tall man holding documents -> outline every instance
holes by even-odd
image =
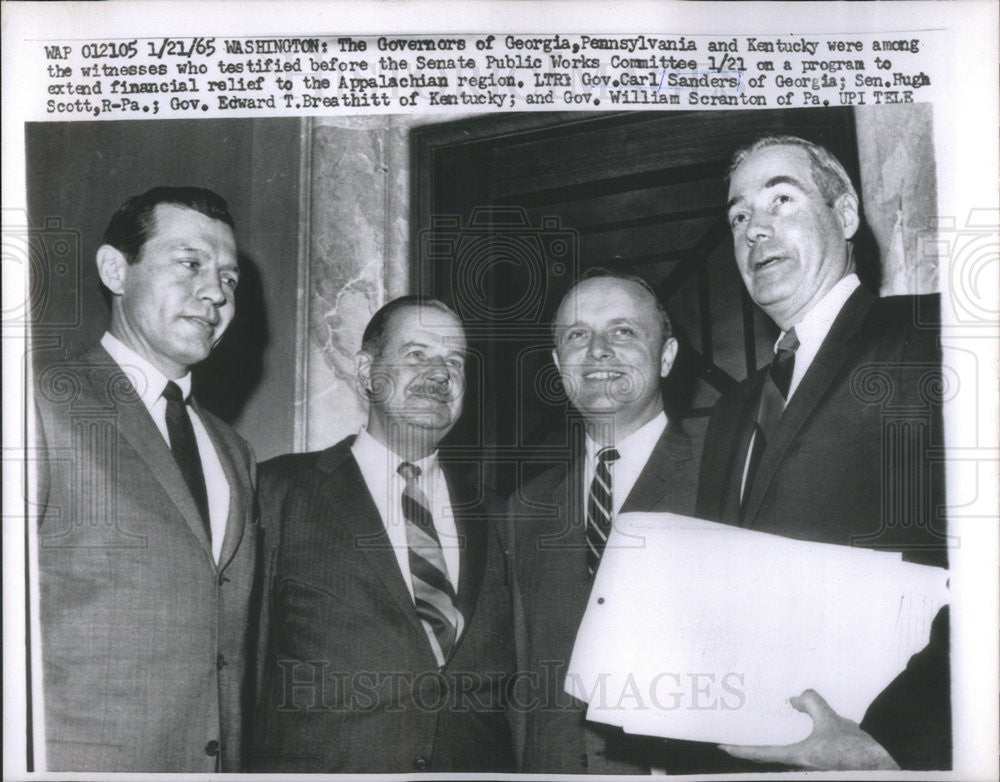
[[[625,511],[670,511],[690,515],[693,509],[697,462],[689,439],[676,421],[666,419],[659,382],[671,371],[678,348],[669,320],[651,287],[641,278],[595,268],[567,293],[555,314],[553,357],[572,405],[582,417],[582,441],[569,458],[520,488],[511,499],[509,509],[516,579],[515,618],[518,627],[520,684],[513,707],[523,712],[525,739],[523,771],[538,773],[648,774],[652,764],[651,743],[585,719],[586,705],[568,696],[563,689],[576,634],[615,514]]]
[[[940,402],[933,391],[941,372],[936,296],[877,298],[858,283],[851,240],[859,225],[859,199],[843,167],[824,148],[794,137],[768,137],[737,153],[731,171],[728,206],[738,269],[751,297],[781,328],[772,363],[718,401],[706,437],[696,516],[798,539],[898,551],[909,561],[947,566],[942,464],[931,460],[931,450],[943,446]],[[931,643],[873,703],[859,726],[836,715],[815,692],[807,691],[792,704],[814,718],[815,732],[808,740],[788,747],[728,748],[735,756],[812,768],[950,768],[950,708],[946,609],[935,622]],[[898,426],[899,416],[916,412],[919,420]]]
[[[232,219],[224,200],[211,191],[190,187],[159,187],[129,199],[112,217],[96,256],[98,272],[111,300],[111,325],[99,343],[75,359],[41,370],[36,389],[41,444],[47,459],[39,465],[39,523],[38,550],[46,758],[48,771],[209,773],[240,770],[243,693],[250,595],[254,581],[257,533],[253,512],[251,448],[228,426],[198,405],[191,395],[191,368],[206,358],[233,320],[239,271]]]

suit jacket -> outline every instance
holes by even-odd
[[[50,771],[210,772],[239,770],[249,598],[253,585],[257,535],[253,514],[253,458],[250,448],[232,429],[206,411],[195,407],[213,442],[230,485],[230,506],[220,562],[216,564],[201,518],[167,443],[122,371],[102,347],[96,346],[75,360],[42,370],[36,385],[39,439],[44,460],[39,466],[39,523],[38,556],[47,766]]]
[[[533,773],[648,774],[652,765],[662,765],[663,742],[624,735],[621,730],[585,721],[586,706],[563,692],[566,671],[592,586],[587,567],[582,448],[578,452],[525,485],[510,499],[508,514],[516,588],[514,594],[518,649],[518,685],[511,705],[520,718],[517,731],[523,771]],[[668,511],[690,515],[694,508],[697,463],[688,434],[670,420],[620,512]]]
[[[940,395],[941,362],[937,296],[877,298],[861,287],[848,299],[776,426],[760,462],[742,515],[740,509],[740,485],[757,406],[767,370],[762,369],[717,403],[706,434],[697,505],[699,516],[794,538],[901,551],[911,561],[947,566],[944,523],[943,456],[934,452],[943,446]]]
[[[256,771],[333,773],[439,771],[509,771],[513,766],[510,731],[504,709],[504,689],[514,667],[510,598],[504,558],[502,515],[482,492],[464,482],[443,462],[459,536],[463,539],[457,601],[466,626],[440,671],[400,570],[380,516],[350,449],[351,437],[322,452],[281,457],[262,465],[260,499],[269,567],[267,652],[251,767]]]
[[[861,287],[848,299],[778,422],[760,462],[744,510],[740,510],[740,485],[756,410],[767,369],[763,369],[718,401],[707,430],[698,493],[697,515],[793,538],[900,551],[907,560],[947,567],[941,403],[942,389],[938,296],[876,298]],[[861,725],[880,741],[903,768],[950,768],[950,714],[948,692],[947,616],[937,621],[931,647],[916,658],[901,681],[894,682],[892,692],[907,694],[905,710],[880,697]],[[907,731],[894,722],[902,713],[919,730]]]

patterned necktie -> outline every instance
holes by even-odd
[[[168,381],[162,395],[166,401],[166,423],[172,453],[199,511],[209,539],[212,538],[205,481],[196,439],[183,394],[178,385],[172,381]]]
[[[424,628],[439,666],[443,666],[463,628],[463,618],[456,606],[456,593],[448,576],[441,546],[434,524],[428,501],[417,480],[421,473],[420,468],[404,461],[397,469],[406,482],[402,497],[402,506],[406,527],[410,570],[416,610]]]
[[[799,341],[793,327],[780,340],[763,386],[761,398],[755,423],[755,436],[742,497],[743,504],[749,498],[753,477],[758,467],[769,438],[773,433],[774,428],[784,409],[787,399],[794,367],[795,352],[799,346]]]
[[[609,464],[618,460],[621,454],[613,447],[605,447],[598,452],[595,473],[589,489],[587,508],[587,529],[586,536],[588,547],[588,571],[591,576],[595,574],[612,527],[613,502],[612,478]]]

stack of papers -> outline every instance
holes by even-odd
[[[935,614],[948,602],[947,570],[903,562],[899,554],[798,540],[671,514],[623,514],[615,520],[576,640],[566,680],[565,691],[588,703],[587,719],[620,726],[628,732],[681,739],[736,744],[790,744],[808,737],[812,719],[789,706],[788,699],[811,687],[839,714],[860,723],[869,704],[905,667],[910,657],[926,646]]]

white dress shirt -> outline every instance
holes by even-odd
[[[352,452],[380,515],[411,598],[413,594],[405,520],[402,510],[402,495],[407,482],[398,472],[398,467],[404,460],[362,428],[351,447]],[[418,485],[428,499],[435,529],[440,540],[448,577],[457,593],[459,580],[460,552],[457,531],[446,480],[435,453],[412,463],[421,469]]]
[[[842,279],[811,309],[802,318],[794,327],[800,346],[796,349],[793,371],[787,399],[791,398],[809,367],[819,351],[834,322],[848,299],[861,284],[857,275],[852,273]],[[778,345],[786,332],[781,332],[773,350],[777,353]]]
[[[609,464],[612,481],[612,502],[614,514],[618,513],[632,489],[649,459],[656,444],[667,426],[667,418],[662,410],[660,413],[614,446],[618,450],[620,457],[617,461]],[[586,456],[584,474],[584,503],[582,507],[586,508],[590,486],[596,471],[596,454],[605,447],[586,436]]]
[[[169,379],[152,364],[112,335],[106,332],[101,339],[101,344],[123,371],[136,391],[166,443],[170,447],[166,419],[167,402],[162,394]],[[215,562],[219,561],[229,513],[230,497],[230,487],[217,452],[209,434],[193,406],[188,403],[187,408],[194,432],[205,481],[212,538],[212,549]],[[190,394],[192,381],[190,372],[175,381],[186,400]]]

